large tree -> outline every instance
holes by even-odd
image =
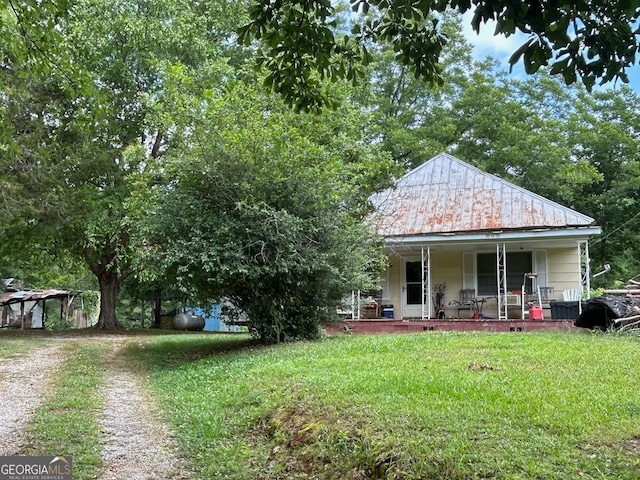
[[[517,2],[504,0],[350,0],[354,15],[363,14],[347,35],[336,27],[334,2],[323,0],[255,0],[250,11],[252,20],[240,30],[240,40],[249,43],[253,37],[262,40],[262,54],[259,61],[270,72],[266,83],[282,94],[287,101],[299,108],[316,108],[324,103],[324,98],[318,86],[321,78],[346,78],[355,80],[362,72],[361,65],[373,60],[369,50],[372,43],[385,42],[392,44],[399,62],[410,66],[416,75],[432,83],[442,83],[440,57],[448,38],[440,29],[439,16],[450,9],[461,13],[473,11],[472,26],[478,32],[487,21],[493,20],[495,33],[509,36],[517,31],[528,35],[528,39],[511,57],[511,65],[522,59],[526,71],[531,74],[543,66],[551,66],[551,72],[561,74],[567,83],[573,83],[579,77],[589,89],[599,80],[605,82],[618,78],[627,82],[626,68],[636,63],[639,35],[636,27],[640,14],[636,1],[592,1],[574,0],[563,2],[544,0]]]
[[[459,15],[447,15],[443,20],[442,27],[450,40],[442,52],[442,74],[445,81],[443,85],[426,87],[423,80],[415,76],[409,67],[397,61],[392,47],[384,44],[373,52],[373,62],[369,65],[367,79],[360,88],[363,93],[356,97],[364,109],[372,112],[372,119],[367,131],[371,141],[381,143],[383,147],[390,152],[395,161],[404,165],[408,168],[416,167],[448,147],[449,136],[446,126],[450,123],[447,117],[450,113],[447,107],[459,96],[462,89],[468,86],[467,80],[470,74],[472,47],[464,38],[461,31],[461,20]]]
[[[23,249],[33,244],[53,249],[64,249],[83,259],[97,278],[101,293],[99,328],[114,328],[117,324],[115,313],[117,291],[122,280],[132,273],[130,241],[132,224],[125,203],[131,192],[131,180],[151,164],[160,160],[189,128],[191,106],[199,104],[204,91],[221,88],[229,71],[225,61],[225,49],[231,48],[230,36],[242,11],[234,2],[203,3],[180,0],[143,1],[139,0],[81,0],[74,3],[72,14],[54,29],[60,47],[50,52],[40,51],[35,33],[49,31],[33,19],[31,2],[16,2],[2,12],[6,19],[15,11],[14,21],[1,24],[3,36],[14,34],[33,55],[11,52],[6,46],[2,83],[3,121],[11,149],[3,157],[3,182],[12,195],[5,204],[13,216],[11,228],[23,238]]]
[[[256,334],[267,342],[317,336],[319,320],[332,316],[339,301],[353,289],[371,287],[381,267],[381,248],[364,219],[368,211],[367,199],[371,192],[388,185],[396,166],[379,148],[361,143],[364,116],[358,109],[344,104],[340,110],[319,115],[296,115],[275,98],[260,94],[246,84],[239,84],[222,95],[210,98],[179,157],[168,155],[163,167],[141,183],[136,205],[154,205],[143,213],[137,233],[144,264],[156,267],[146,271],[147,279],[171,279],[192,301],[211,302],[226,297],[247,313]]]
[[[573,150],[574,158],[589,165],[599,173],[600,180],[587,188],[583,187],[575,191],[575,202],[578,209],[594,217],[603,229],[603,234],[591,243],[591,255],[595,264],[601,266],[606,263],[612,264],[612,272],[606,276],[598,278],[598,282],[615,279],[625,282],[629,278],[638,276],[640,260],[640,134],[640,99],[636,93],[627,87],[617,91],[602,91],[589,95],[582,93],[576,99],[574,112],[567,125]]]

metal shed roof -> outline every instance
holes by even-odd
[[[450,155],[442,153],[413,170],[400,179],[396,187],[373,195],[371,199],[377,210],[379,233],[385,236],[398,236],[467,233],[501,230],[563,229],[594,226],[594,219],[524,189],[493,175],[489,174]]]
[[[61,298],[74,295],[74,293],[60,290],[51,289],[49,290],[32,290],[10,291],[4,292],[0,294],[0,306],[9,305],[15,303],[44,300],[54,298]]]

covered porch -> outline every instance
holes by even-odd
[[[388,265],[380,280],[380,289],[375,298],[370,291],[365,297],[361,294],[352,319],[372,318],[369,305],[373,304],[379,307],[374,317],[392,320],[498,320],[574,320],[581,311],[580,299],[588,299],[591,274],[587,239],[591,229],[587,227],[566,231],[545,230],[536,232],[494,232],[452,235],[445,238],[439,236],[387,239]],[[567,312],[564,302],[576,307],[576,312]]]

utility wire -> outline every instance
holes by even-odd
[[[592,241],[592,244],[596,244],[606,239],[624,227],[636,218],[640,216],[640,212],[638,212],[638,213],[613,230],[603,237],[600,237]]]

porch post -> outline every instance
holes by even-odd
[[[428,305],[427,318],[431,320],[431,301],[429,295],[431,291],[430,257],[430,247],[427,245],[426,257],[424,246],[421,246],[421,289],[422,293],[421,302],[421,320],[425,320],[425,303],[428,299]]]
[[[590,261],[588,245],[588,241],[578,241],[580,270],[580,291],[579,312],[581,315],[582,311],[582,298],[590,299]]]
[[[498,317],[499,320],[508,320],[508,314],[507,303],[505,297],[507,289],[506,274],[507,265],[506,264],[506,248],[504,243],[502,244],[496,244],[497,274],[497,283]]]
[[[428,301],[429,308],[428,311],[428,319],[432,318],[432,292],[431,269],[431,263],[430,250],[430,246],[427,246],[427,290],[426,294]]]
[[[356,313],[355,310],[356,305],[355,304],[355,292],[356,291],[352,290],[351,299],[351,320],[354,320],[355,318]]]

